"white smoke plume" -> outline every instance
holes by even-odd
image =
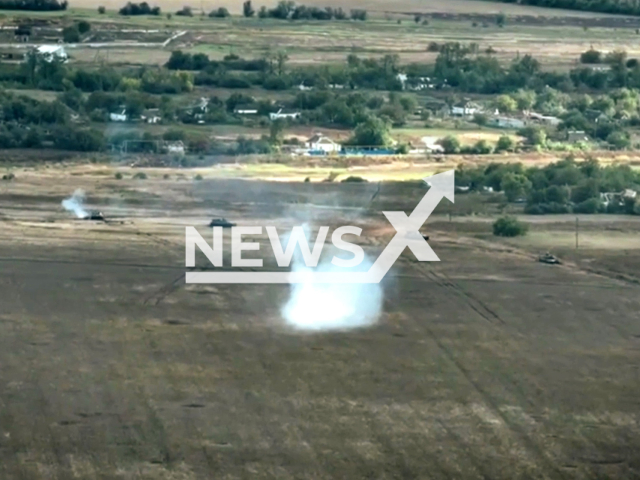
[[[374,325],[380,317],[383,304],[383,290],[381,284],[324,284],[305,282],[291,285],[290,297],[281,312],[287,324],[298,330],[315,332],[348,330]],[[332,255],[322,261],[314,268],[307,267],[297,250],[292,259],[292,272],[305,272],[310,275],[314,272],[343,272],[347,270],[336,266],[331,263]],[[365,260],[355,269],[348,270],[368,271],[372,264],[365,255]]]
[[[67,211],[72,212],[79,218],[84,218],[88,216],[88,212],[84,208],[85,194],[83,190],[77,189],[70,198],[68,198],[62,201],[62,205]]]

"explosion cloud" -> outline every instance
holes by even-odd
[[[72,212],[79,218],[84,218],[88,216],[88,212],[84,208],[83,204],[85,199],[85,194],[83,190],[77,189],[70,198],[68,198],[62,201],[62,205],[67,211]]]
[[[289,299],[282,309],[282,314],[287,324],[298,330],[318,332],[325,331],[347,330],[369,326],[375,324],[380,317],[383,303],[383,290],[381,284],[322,284],[309,281],[292,285]],[[316,268],[310,268],[305,265],[297,251],[293,258],[292,271],[305,273],[310,277],[314,272],[343,272],[347,270],[336,266],[331,263],[332,255],[320,262]],[[357,267],[357,271],[368,271],[372,264],[365,256],[365,260]]]

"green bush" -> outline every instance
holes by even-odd
[[[524,236],[528,231],[528,225],[520,221],[514,217],[506,216],[498,219],[493,225],[493,234],[496,236],[509,237]]]
[[[199,181],[203,180],[203,178],[201,174],[197,174],[194,178],[194,180]]]
[[[136,179],[145,180],[148,178],[146,174],[147,173],[141,172],[137,172],[137,173],[133,175],[133,179]]]
[[[119,180],[123,179],[123,177],[122,173],[118,172],[115,175],[115,179]]]
[[[102,6],[99,6],[98,9],[98,13],[101,14],[105,14],[106,12],[106,7]]]
[[[350,176],[344,179],[343,179],[341,183],[366,183],[369,181],[359,176]]]
[[[9,181],[13,180],[15,179],[15,175],[13,173],[10,173],[3,175],[2,180]]]
[[[575,205],[573,209],[574,213],[589,214],[595,214],[603,211],[604,207],[603,203],[597,198],[591,198]]]

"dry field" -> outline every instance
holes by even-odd
[[[307,220],[312,226],[354,224],[363,226],[362,246],[374,257],[393,234],[380,210],[412,210],[424,191],[417,184],[384,184],[372,205],[377,185],[266,182],[216,179],[191,182],[193,171],[167,171],[172,177],[165,180],[158,171],[147,181],[115,180],[101,169],[53,168],[17,171],[17,180],[0,186],[0,479],[229,479],[252,478],[303,479],[625,479],[640,478],[639,384],[640,298],[633,268],[639,261],[636,219],[595,217],[582,221],[584,248],[576,251],[559,239],[557,248],[568,263],[557,268],[533,261],[540,249],[555,249],[542,240],[570,236],[574,218],[539,219],[530,237],[509,243],[494,240],[488,219],[435,216],[426,225],[441,263],[417,263],[407,251],[384,282],[385,302],[378,324],[362,330],[307,335],[284,326],[280,309],[290,293],[288,286],[193,286],[184,284],[184,225],[199,225],[203,233],[210,217],[224,216],[243,225],[271,224],[284,228]],[[78,187],[87,190],[89,207],[99,207],[114,222],[107,224],[74,220],[59,203]],[[454,211],[465,208],[470,201],[459,195]]]
[[[288,53],[290,64],[318,64],[344,62],[348,54],[355,53],[361,56],[380,57],[387,54],[397,54],[402,62],[434,63],[437,54],[426,50],[431,42],[448,42],[477,43],[482,52],[491,46],[499,60],[507,62],[519,56],[531,54],[548,69],[569,69],[577,66],[579,55],[591,46],[602,51],[625,49],[631,57],[640,55],[640,37],[633,28],[590,27],[586,30],[580,25],[507,23],[506,28],[498,28],[493,19],[488,19],[484,28],[481,20],[475,28],[472,19],[431,20],[429,26],[417,25],[410,18],[399,24],[395,20],[376,20],[364,23],[317,22],[303,23],[272,21],[247,21],[239,19],[224,21],[196,18],[186,21],[174,18],[170,22],[165,19],[134,19],[137,28],[187,30],[188,34],[176,40],[166,47],[149,45],[145,47],[119,46],[97,49],[89,45],[79,45],[70,49],[74,62],[94,64],[104,63],[121,64],[149,64],[160,65],[166,62],[172,50],[180,49],[185,51],[206,53],[210,58],[219,59],[231,52],[249,58],[263,55],[269,50],[283,49]]]
[[[456,14],[462,13],[495,14],[503,12],[509,15],[525,15],[555,17],[567,16],[584,18],[603,17],[614,17],[611,15],[607,15],[583,12],[534,7],[479,0],[452,0],[445,2],[434,0],[402,0],[391,2],[380,0],[351,0],[347,2],[336,0],[310,0],[303,2],[299,2],[307,5],[323,7],[327,6],[340,7],[345,9],[364,8],[371,12],[435,13],[433,12]],[[202,5],[206,12],[221,6],[228,8],[231,13],[241,14],[243,1],[239,0],[223,0],[217,1],[207,0],[200,3],[192,2],[192,8],[198,8]],[[185,0],[160,0],[151,3],[159,6],[164,10],[176,10],[185,5]],[[85,0],[74,0],[70,6],[74,8],[96,8],[96,3]],[[119,8],[124,4],[119,0],[103,0],[100,4],[113,9]],[[278,0],[258,0],[253,2],[258,8],[263,5],[270,8],[278,4]]]

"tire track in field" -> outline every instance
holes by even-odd
[[[545,475],[553,473],[553,478],[566,478],[565,472],[558,468],[553,458],[535,442],[529,434],[520,426],[511,422],[507,415],[501,411],[497,402],[473,376],[452,351],[452,350],[443,343],[428,325],[424,325],[429,336],[446,357],[456,368],[493,413],[499,418],[508,430],[514,437],[536,460],[535,464],[545,467],[541,474]],[[418,264],[411,265],[427,278],[434,281],[451,296],[463,298],[467,306],[494,327],[507,323],[485,305],[485,304],[466,292],[443,274],[438,274],[429,268]],[[510,386],[514,386],[512,382],[508,382]]]
[[[434,281],[452,296],[456,296],[462,299],[465,303],[470,308],[486,321],[492,324],[499,324],[503,325],[506,323],[496,312],[491,309],[483,302],[471,294],[467,292],[443,273],[438,273],[426,266],[420,264],[412,263],[412,267],[417,270],[423,275]]]

